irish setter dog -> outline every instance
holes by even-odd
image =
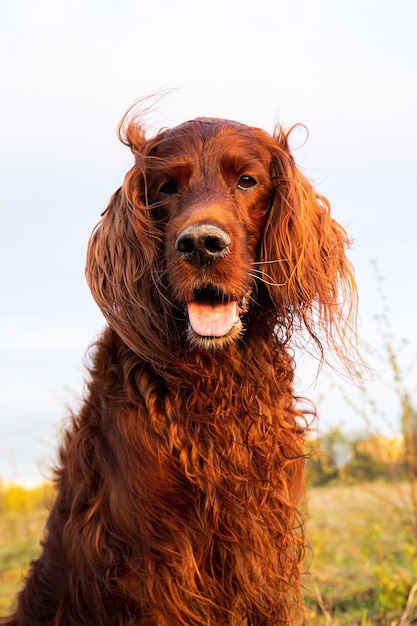
[[[119,132],[121,140],[132,149],[135,161],[121,188],[116,191],[89,241],[86,280],[109,325],[92,350],[87,390],[81,410],[72,417],[61,444],[56,475],[57,496],[48,520],[41,556],[32,563],[14,615],[2,621],[9,626],[272,626],[294,624],[302,610],[300,572],[305,544],[300,506],[304,488],[305,441],[308,409],[303,409],[293,391],[295,332],[313,339],[320,349],[333,346],[343,356],[355,298],[354,275],[345,254],[349,242],[345,230],[331,218],[328,200],[317,193],[296,166],[289,147],[289,134],[278,127],[273,135],[233,121],[205,118],[190,121],[146,139],[141,118],[131,114],[123,119]]]

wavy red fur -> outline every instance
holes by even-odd
[[[303,495],[306,419],[293,392],[294,363],[290,345],[295,331],[306,330],[322,350],[330,344],[348,367],[350,344],[347,329],[353,329],[356,294],[352,271],[344,253],[349,243],[344,229],[331,218],[328,201],[316,192],[294,163],[286,134],[279,128],[272,137],[261,130],[225,120],[197,119],[147,139],[139,120],[128,116],[121,127],[121,138],[133,151],[135,162],[92,235],[88,249],[87,278],[93,294],[109,325],[92,350],[89,380],[82,409],[73,417],[62,440],[56,477],[57,497],[49,518],[41,557],[32,563],[14,615],[1,623],[11,626],[273,626],[293,624],[301,613],[300,566],[304,551],[303,519],[298,509]],[[194,302],[210,317],[210,307],[234,300],[242,321],[217,337],[203,336],[203,321],[196,333],[187,319],[187,303]]]

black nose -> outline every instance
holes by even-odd
[[[175,247],[179,254],[183,259],[200,267],[208,264],[221,258],[227,254],[231,241],[229,235],[219,227],[211,224],[197,224],[188,227],[181,232],[176,241]]]

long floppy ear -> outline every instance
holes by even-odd
[[[349,350],[355,351],[357,290],[352,267],[346,256],[346,251],[350,244],[346,231],[331,217],[329,201],[315,191],[310,183],[297,168],[291,155],[288,140],[289,134],[277,128],[274,135],[274,144],[271,143],[271,179],[275,190],[261,247],[260,262],[260,271],[271,300],[284,318],[289,331],[306,329],[318,346],[323,359],[323,348],[327,345],[334,349],[342,362],[350,369]]]
[[[138,124],[130,124],[121,140],[130,146],[135,156],[136,164],[126,175],[123,186],[115,192],[90,238],[87,254],[86,277],[93,296],[109,324],[130,348],[151,363],[155,361],[155,355],[160,355],[160,361],[164,359],[164,354],[170,354],[167,335],[168,319],[172,313],[163,296],[162,245],[158,228],[152,213],[152,208],[146,201],[145,153],[148,145]],[[174,333],[171,327],[170,337]]]

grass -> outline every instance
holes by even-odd
[[[310,489],[308,493],[308,518],[307,535],[311,548],[307,560],[309,571],[304,582],[306,590],[307,622],[310,626],[368,626],[372,625],[405,626],[417,622],[417,609],[413,603],[414,597],[412,593],[407,613],[405,609],[410,591],[417,579],[417,542],[412,533],[407,512],[407,486],[403,484],[371,483],[358,485],[338,485]],[[0,535],[2,539],[0,550],[0,615],[5,613],[12,603],[29,563],[39,552],[39,544],[47,514],[46,500],[50,499],[49,487],[27,491],[18,487],[0,488]]]
[[[407,484],[369,483],[357,485],[335,485],[330,487],[310,489],[308,500],[309,518],[307,533],[312,552],[310,569],[305,581],[308,624],[343,626],[365,626],[376,624],[391,626],[412,624],[413,614],[417,624],[417,612],[411,604],[407,617],[404,613],[410,591],[417,579],[417,561],[416,538],[413,534],[409,516]]]

